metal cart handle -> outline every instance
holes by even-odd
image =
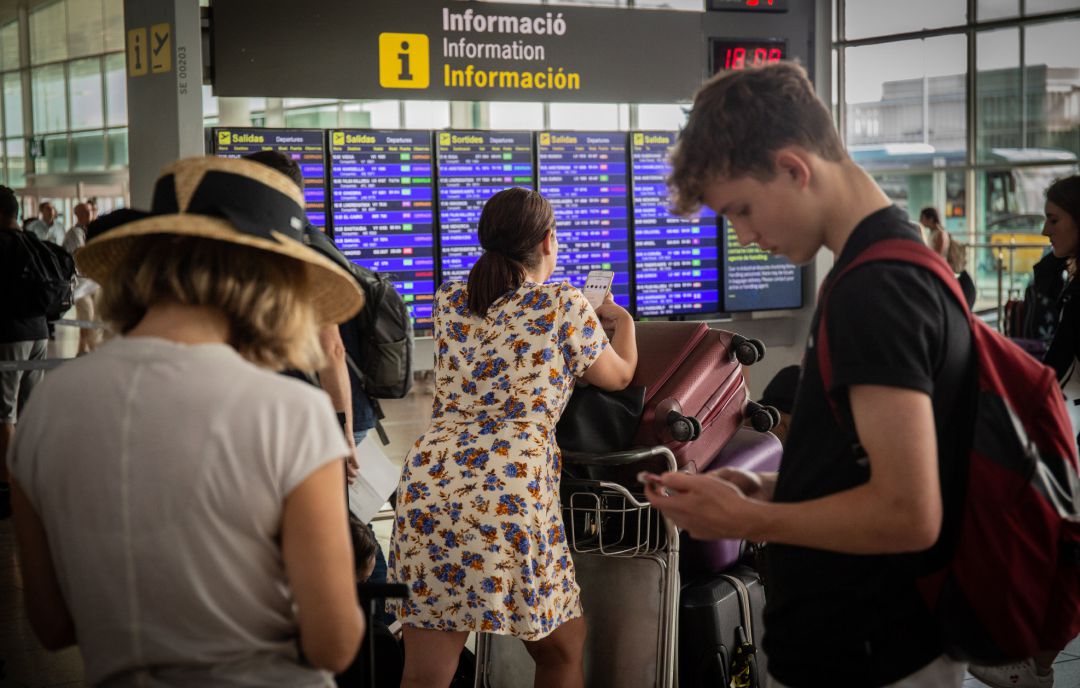
[[[670,449],[662,444],[657,446],[638,448],[624,451],[598,454],[567,451],[562,452],[563,461],[568,464],[605,467],[628,465],[658,456],[663,456],[666,460],[668,471],[677,471],[678,467],[674,456]]]

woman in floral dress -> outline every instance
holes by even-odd
[[[607,390],[623,389],[630,381],[638,360],[631,316],[609,298],[596,312],[579,290],[566,283],[546,284],[556,266],[557,244],[552,206],[537,192],[512,187],[497,194],[487,201],[479,222],[479,239],[484,252],[470,273],[468,283],[448,282],[439,289],[434,301],[434,337],[437,345],[436,386],[431,424],[407,457],[398,491],[390,561],[391,580],[409,585],[411,597],[396,608],[404,627],[406,662],[403,686],[447,686],[450,680],[469,631],[512,635],[523,640],[537,664],[536,686],[583,686],[582,659],[585,625],[559,504],[560,456],[553,431],[577,377]],[[613,333],[609,342],[599,320]]]

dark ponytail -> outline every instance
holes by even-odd
[[[537,248],[549,231],[554,231],[554,214],[548,201],[536,191],[515,187],[498,192],[487,201],[482,211],[478,226],[479,241],[484,252],[468,274],[468,307],[471,313],[483,317],[493,302],[508,292],[515,290],[523,283],[526,271],[539,264],[540,258]]]

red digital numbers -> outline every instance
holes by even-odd
[[[782,49],[778,47],[756,47],[748,48],[744,46],[728,47],[725,52],[724,70],[741,70],[751,67],[760,67],[778,62],[783,58]],[[747,0],[751,2],[756,0]]]
[[[757,7],[761,5],[760,0],[746,0],[746,5],[749,7]],[[765,6],[772,6],[774,0],[766,0]]]

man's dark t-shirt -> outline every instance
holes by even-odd
[[[44,315],[24,318],[11,318],[0,315],[0,343],[7,343],[48,339],[49,334],[48,325]],[[20,261],[25,255],[18,244],[19,237],[14,234],[22,230],[0,228],[0,274],[13,275],[22,270],[24,266]],[[0,299],[19,299],[18,295],[14,293],[0,294]]]
[[[915,586],[916,576],[945,561],[961,505],[966,452],[970,442],[976,386],[970,329],[960,305],[933,274],[910,264],[883,262],[860,267],[845,276],[831,293],[827,325],[834,376],[831,392],[844,419],[842,427],[837,422],[823,387],[815,346],[818,318],[815,314],[774,499],[778,502],[801,502],[834,494],[869,482],[870,464],[858,447],[846,390],[853,385],[878,385],[918,390],[932,395],[946,516],[941,539],[928,553],[900,555],[852,555],[795,546],[771,545],[767,548],[769,573],[764,642],[771,672],[780,682],[793,686],[882,686],[914,673],[944,652],[937,628]],[[827,281],[865,249],[879,240],[900,238],[921,242],[918,231],[895,205],[871,214],[854,229]]]

